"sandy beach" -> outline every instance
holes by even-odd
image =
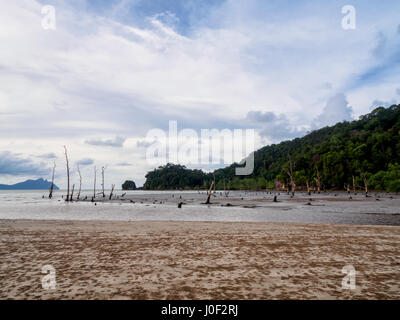
[[[272,223],[192,222],[144,222],[0,220],[0,299],[7,299],[400,299],[400,228],[396,226],[374,226]],[[41,282],[43,265],[52,265],[56,271],[56,290],[43,290]],[[356,270],[356,290],[342,289],[342,267],[352,265]]]

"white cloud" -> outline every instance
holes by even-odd
[[[338,122],[347,121],[352,121],[352,108],[347,101],[346,96],[342,93],[338,93],[329,99],[322,111],[322,112],[315,120],[314,124],[314,128],[318,128],[330,125],[333,125]]]
[[[259,129],[259,133],[261,137],[265,137],[269,138],[273,142],[277,142],[301,136],[307,131],[303,128],[298,128],[292,123],[289,120],[284,114],[276,114],[272,112],[251,111],[246,115],[246,120],[249,121],[249,126],[253,126]]]
[[[53,31],[41,29],[41,4],[32,0],[0,2],[0,18],[4,27],[0,29],[0,42],[8,45],[0,53],[0,147],[27,155],[54,152],[62,159],[62,146],[67,143],[72,160],[88,156],[98,165],[109,164],[109,178],[123,182],[128,174],[143,183],[145,171],[153,168],[145,162],[143,149],[140,144],[149,129],[166,126],[172,119],[206,128],[212,124],[240,124],[249,112],[257,109],[261,115],[276,114],[284,128],[299,132],[323,112],[317,120],[318,126],[350,118],[351,111],[338,92],[344,92],[356,115],[367,112],[371,102],[377,99],[384,101],[392,99],[398,87],[398,76],[390,74],[386,83],[362,86],[352,84],[360,75],[393,50],[392,38],[388,30],[396,32],[397,24],[393,26],[392,12],[374,16],[373,20],[385,40],[383,55],[371,55],[372,50],[379,47],[376,28],[361,23],[353,33],[343,31],[340,26],[340,8],[333,4],[322,6],[303,6],[298,4],[295,11],[275,10],[274,3],[251,1],[244,3],[228,1],[205,17],[186,35],[179,34],[174,27],[174,12],[152,16],[140,24],[125,24],[115,19],[130,5],[125,1],[120,2],[109,17],[96,16],[58,1],[56,7],[57,29]],[[112,155],[104,145],[122,147],[113,149]],[[134,166],[120,166],[114,170],[118,164],[131,162]],[[108,137],[128,137],[124,141]],[[270,137],[276,132],[265,132]]]

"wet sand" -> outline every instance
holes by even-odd
[[[378,206],[384,203],[389,203],[394,206],[398,207],[400,203],[400,195],[395,193],[377,192],[370,192],[367,198],[363,192],[349,193],[341,191],[330,191],[318,193],[314,192],[309,194],[304,191],[297,191],[293,197],[291,193],[274,191],[233,191],[225,192],[220,189],[212,193],[209,206],[235,206],[245,208],[265,207],[272,204],[275,195],[278,203],[294,204],[299,203],[311,205],[323,205],[332,202],[344,202],[348,205],[357,205],[361,203],[367,203],[374,206]],[[115,202],[124,203],[171,205],[175,206],[179,203],[191,205],[204,205],[207,198],[207,192],[203,190],[195,191],[153,191],[150,193],[143,193],[127,192],[119,190],[113,194],[111,201],[108,194],[103,197],[99,194],[96,197],[93,202],[102,203],[111,203]],[[80,202],[92,202],[92,194],[85,193],[85,197],[81,197]]]
[[[374,226],[272,223],[192,222],[133,222],[0,220],[0,299],[7,299],[400,299],[400,226]],[[44,290],[41,285],[42,267],[49,264],[56,268],[56,290]],[[342,268],[346,265],[353,265],[356,270],[356,290],[342,289]]]

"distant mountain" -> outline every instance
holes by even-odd
[[[35,180],[26,180],[26,181],[11,185],[0,184],[0,190],[46,190],[50,189],[51,185],[51,182],[44,180],[42,178]],[[54,190],[59,190],[59,189],[55,184],[54,186]]]

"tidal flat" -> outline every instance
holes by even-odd
[[[117,191],[111,200],[98,195],[92,203],[89,191],[84,192],[80,201],[64,202],[65,191],[57,191],[51,200],[44,197],[46,192],[5,192],[0,192],[0,299],[323,299],[400,299],[400,198],[397,194],[371,193],[369,198],[362,194],[351,194],[340,192],[330,192],[318,194],[296,193],[294,197],[281,192],[216,191],[209,205],[205,205],[206,193],[202,191]],[[47,265],[54,267],[56,284],[54,289],[45,289],[42,285],[43,276],[42,268]],[[342,286],[348,267],[355,269],[355,287],[351,289]]]

